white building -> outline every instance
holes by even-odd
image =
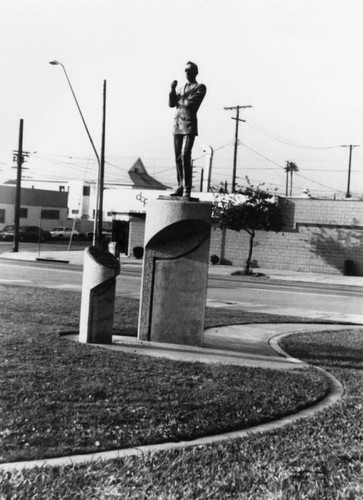
[[[128,180],[117,182],[104,182],[103,215],[103,220],[111,220],[110,212],[127,213],[130,211],[137,211],[144,212],[146,200],[158,197],[156,196],[164,192],[169,188],[155,179],[148,174],[141,159],[137,159],[128,172]],[[68,217],[93,220],[95,216],[97,193],[97,185],[95,181],[83,180],[67,180],[59,178],[59,180],[30,179],[24,178],[22,181],[22,187],[41,189],[68,193]]]
[[[128,171],[126,180],[110,182],[106,180],[104,184],[102,221],[104,228],[109,230],[113,227],[115,240],[119,242],[122,252],[128,254],[132,253],[132,246],[136,244],[142,246],[143,242],[144,222],[148,204],[162,195],[168,195],[169,186],[164,185],[148,174],[142,161],[139,157]],[[58,221],[52,221],[50,229],[57,225],[61,225],[71,227],[74,219],[76,219],[76,229],[82,233],[93,231],[97,196],[97,185],[95,180],[68,180],[60,178],[56,180],[22,178],[22,190],[33,192],[35,202],[42,199],[38,193],[54,193],[54,201],[60,197],[67,200],[67,208],[63,207]],[[212,200],[212,193],[195,193],[196,197],[202,200]],[[12,224],[11,214],[7,224]],[[47,195],[47,199],[51,199],[52,195]],[[27,223],[21,220],[22,225]]]
[[[67,208],[68,194],[65,192],[57,192],[40,189],[36,189],[22,188],[20,195],[20,225],[29,225],[40,226],[46,230],[50,230],[59,225],[64,225],[67,219],[68,206]],[[16,193],[16,185],[0,185],[0,230],[6,226],[14,224],[14,217]]]

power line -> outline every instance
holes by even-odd
[[[265,135],[279,142],[295,147],[303,149],[324,150],[331,149],[335,149],[341,146],[313,146],[303,145],[296,143],[274,133],[268,129],[250,120],[249,120],[248,124]]]
[[[298,173],[295,173],[295,175],[304,179],[314,184],[316,184],[326,188],[332,191],[337,191],[343,193],[343,191],[331,187],[308,178]]]
[[[297,176],[305,179],[312,183],[322,186],[333,191],[335,191],[342,192],[342,191],[335,189],[331,187],[318,182],[301,175],[302,174],[296,173]],[[284,167],[283,167],[272,160],[268,158],[260,153],[256,151],[252,148],[248,146],[244,143],[242,143],[243,145],[258,155],[262,157],[273,164],[277,165],[277,166],[283,170],[284,170]]]
[[[244,143],[239,143],[257,155],[260,156],[267,161],[275,165],[281,169],[284,170],[284,167],[283,167],[274,161],[270,159],[261,153],[258,152],[246,144]]]
[[[221,146],[217,148],[213,148],[213,151],[214,153],[234,143],[232,142],[228,142],[228,143]],[[205,157],[206,153],[203,153],[203,154],[196,158],[194,158],[194,162],[195,161],[201,160],[200,159]]]

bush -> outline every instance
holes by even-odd
[[[144,253],[144,248],[140,246],[137,246],[133,248],[133,254],[136,259],[141,259],[143,257]]]
[[[220,260],[218,256],[214,254],[212,256],[211,254],[210,260],[212,264],[213,265],[214,265],[218,264]]]

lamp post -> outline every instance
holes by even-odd
[[[102,207],[103,182],[104,160],[104,130],[105,124],[103,119],[102,146],[102,161],[101,161],[88,128],[79,104],[69,78],[66,70],[63,64],[57,60],[49,61],[49,64],[61,66],[63,70],[71,91],[81,117],[84,126],[96,157],[98,166],[98,174],[97,193],[93,237],[93,245],[99,244],[100,246],[102,233]],[[104,101],[103,99],[104,112],[103,116],[105,117],[105,95],[106,81],[104,81]],[[96,224],[99,219],[101,224]]]
[[[201,145],[201,148],[204,153],[206,153],[206,160],[205,158],[206,164],[206,168],[208,172],[207,183],[207,192],[211,191],[210,190],[211,184],[211,180],[212,168],[214,151],[212,147],[209,145]]]

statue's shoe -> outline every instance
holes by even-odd
[[[171,193],[170,192],[170,196],[182,196],[183,194],[183,187],[181,186],[179,186],[176,190]]]
[[[191,190],[189,189],[184,188],[183,191],[183,199],[189,199],[191,196]]]

